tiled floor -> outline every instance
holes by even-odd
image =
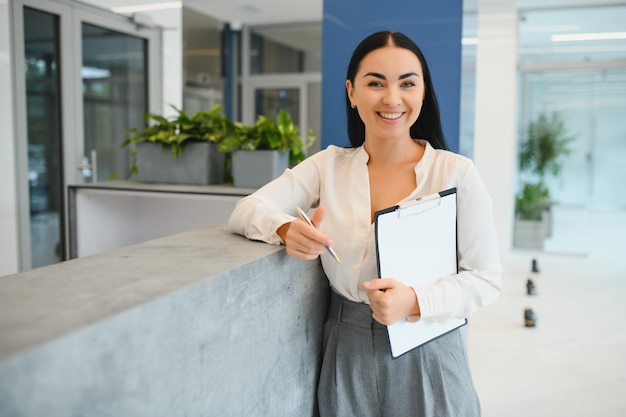
[[[586,220],[571,213],[561,216],[553,240],[544,252],[514,251],[508,256],[504,266],[504,291],[498,301],[478,312],[471,318],[468,337],[470,358],[477,389],[481,398],[484,417],[553,417],[558,416],[579,417],[626,417],[626,277],[626,250],[621,242],[626,235],[626,212],[586,212]],[[533,257],[539,261],[540,273],[535,280],[539,293],[536,297],[526,295],[526,283]],[[536,328],[524,328],[523,312],[526,307],[534,309],[538,319]],[[585,228],[584,234],[575,241],[568,238],[582,224]]]

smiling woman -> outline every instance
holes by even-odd
[[[479,404],[470,373],[463,338],[458,329],[393,360],[385,325],[418,317],[422,320],[444,322],[452,318],[466,318],[477,309],[495,300],[500,292],[500,264],[489,196],[475,167],[469,159],[446,150],[436,97],[427,64],[418,46],[402,33],[385,31],[372,34],[361,42],[352,55],[345,82],[348,134],[352,148],[329,147],[311,156],[256,192],[238,202],[229,222],[232,230],[249,238],[275,244],[285,244],[287,255],[306,260],[320,259],[333,292],[324,330],[324,354],[318,389],[318,403],[321,416],[358,415],[363,417],[385,415],[419,415],[429,417],[480,416]],[[420,198],[453,187],[457,188],[458,274],[442,277],[436,284],[415,288],[406,285],[391,276],[379,279],[376,263],[376,243],[373,219],[378,210]],[[307,210],[315,209],[311,217],[313,227],[294,216],[296,205]],[[341,264],[327,253],[325,246],[333,246],[341,257]],[[429,262],[416,253],[415,262]],[[424,230],[412,230],[417,235]]]

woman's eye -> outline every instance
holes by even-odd
[[[371,81],[368,85],[368,86],[373,87],[380,87],[383,85],[378,81]]]
[[[402,87],[408,88],[409,87],[414,87],[415,85],[415,83],[411,81],[406,81],[402,83]]]

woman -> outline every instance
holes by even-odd
[[[377,32],[364,39],[355,50],[348,67],[346,93],[350,148],[329,147],[312,156],[237,204],[230,220],[232,230],[249,238],[286,246],[287,254],[302,259],[316,259],[319,255],[333,291],[324,333],[324,356],[318,391],[320,416],[479,416],[481,410],[470,372],[463,337],[458,329],[392,360],[385,326],[400,320],[444,320],[467,317],[478,308],[495,300],[500,292],[500,266],[490,198],[476,169],[470,160],[446,150],[435,93],[425,58],[415,43],[401,33]],[[457,187],[458,274],[441,278],[436,284],[412,289],[388,276],[378,280],[373,222],[376,211],[453,187]],[[295,217],[295,206],[307,209],[317,207],[311,218],[315,229]],[[324,245],[333,247],[341,260],[340,264],[327,253]],[[416,253],[415,262],[428,262]]]

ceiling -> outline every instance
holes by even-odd
[[[292,22],[322,21],[323,0],[182,0],[185,6],[214,17],[225,22],[239,22],[247,25],[270,24]]]
[[[323,0],[182,0],[183,5],[224,22],[239,23],[250,25],[260,25],[291,22],[321,21],[323,13]],[[610,5],[626,5],[626,0],[517,0],[517,6],[519,10],[539,9],[569,8],[590,6],[599,7]],[[121,6],[176,3],[172,0],[80,0],[83,2],[90,3],[102,8],[109,8]],[[476,12],[480,0],[463,0],[464,12]],[[497,2],[501,0],[481,0],[488,2]]]
[[[254,30],[269,38],[304,51],[319,51],[321,47],[321,22],[323,14],[323,0],[182,0],[184,7],[213,18],[218,22],[228,23],[235,26],[241,25],[254,26]],[[520,52],[552,54],[574,48],[572,42],[554,43],[549,36],[555,33],[590,32],[626,32],[626,0],[517,0],[517,7],[520,12],[519,44]],[[463,0],[464,14],[471,17],[464,20],[463,37],[476,37],[476,10],[479,2],[497,2],[502,0]],[[111,8],[121,6],[177,3],[171,0],[80,0],[103,8]],[[609,53],[616,53],[622,57],[626,56],[626,40],[609,41]],[[187,12],[185,19],[185,29],[193,29],[194,21]],[[206,19],[198,19],[198,25],[206,25]],[[592,6],[592,9],[579,9]],[[588,48],[593,49],[593,43]]]

